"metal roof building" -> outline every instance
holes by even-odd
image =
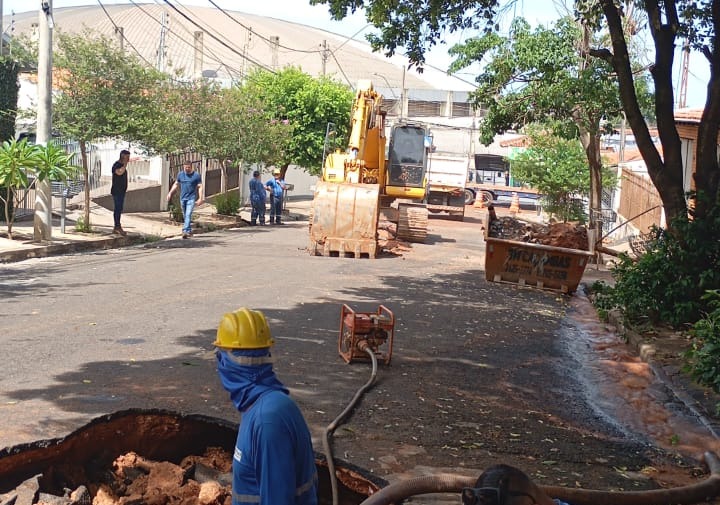
[[[474,89],[474,85],[431,66],[426,66],[422,73],[407,68],[407,59],[401,56],[387,57],[380,53],[374,53],[368,43],[309,26],[284,20],[209,7],[182,6],[180,2],[164,3],[140,3],[132,2],[125,4],[99,5],[57,8],[52,11],[56,31],[79,33],[90,30],[122,43],[126,52],[136,54],[149,65],[188,78],[204,76],[217,79],[225,85],[240,81],[250,70],[260,67],[271,71],[294,65],[312,76],[327,75],[354,88],[360,79],[370,79],[375,87],[384,97],[384,107],[388,112],[389,125],[399,118],[417,119],[433,125],[436,141],[444,150],[466,154],[485,150],[477,144],[476,120],[482,111],[475,112],[468,102],[468,93]],[[12,26],[13,35],[37,36],[38,11],[31,11],[4,17],[4,26]],[[20,97],[28,103],[32,98]]]
[[[412,70],[404,70],[406,59],[399,56],[388,58],[379,53],[373,53],[369,44],[316,28],[283,20],[208,7],[180,6],[179,2],[164,4],[131,2],[127,4],[100,5],[58,8],[53,11],[56,30],[75,33],[91,30],[122,42],[126,51],[135,53],[150,65],[188,78],[204,76],[217,78],[226,84],[240,80],[251,69],[259,67],[274,70],[293,65],[314,76],[327,75],[354,87],[359,79],[371,79],[376,87],[389,99],[401,96],[401,89],[413,90],[407,94],[420,93],[419,101],[447,102],[447,91],[455,92],[453,102],[463,103],[474,85],[428,66],[422,74]],[[37,10],[4,17],[4,26],[13,26],[12,33],[34,36],[37,26]]]

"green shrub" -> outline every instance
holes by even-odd
[[[691,347],[685,352],[684,356],[687,362],[684,368],[698,383],[712,388],[716,393],[720,393],[720,289],[707,291],[703,298],[707,303],[711,310],[694,324],[690,331],[692,339]]]
[[[225,192],[227,193],[218,194],[215,198],[214,204],[215,204],[217,214],[231,216],[237,214],[240,208],[240,199],[237,192]]]
[[[184,217],[179,198],[178,194],[174,194],[171,199],[168,205],[169,218],[174,222],[178,222],[182,223],[184,221]]]
[[[619,263],[612,270],[615,286],[600,297],[604,309],[620,307],[627,322],[636,324],[649,323],[653,324],[666,323],[674,327],[683,327],[700,319],[709,310],[708,303],[703,297],[705,291],[720,287],[720,212],[717,208],[708,218],[700,220],[681,220],[674,223],[673,233],[668,233],[657,228],[653,230],[654,240],[650,241],[647,252],[635,261],[626,255],[621,256]]]
[[[90,233],[92,232],[92,228],[89,223],[86,223],[84,218],[83,216],[79,216],[76,221],[75,226],[75,230],[78,232],[86,233]]]

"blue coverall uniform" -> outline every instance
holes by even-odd
[[[231,400],[242,416],[233,458],[233,505],[317,505],[317,474],[310,432],[300,410],[288,395],[288,391],[276,377],[271,364],[252,365],[238,364],[232,356],[262,357],[269,354],[268,349],[253,350],[217,351],[218,373],[224,388],[230,393]]]

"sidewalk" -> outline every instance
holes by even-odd
[[[171,222],[168,211],[140,213],[124,213],[122,219],[123,229],[128,233],[125,237],[112,234],[113,224],[113,212],[92,202],[90,211],[93,233],[83,233],[75,230],[75,222],[84,215],[82,210],[73,210],[66,213],[64,234],[61,230],[61,220],[59,216],[53,215],[52,241],[39,243],[33,240],[34,226],[32,216],[16,221],[13,226],[13,240],[9,240],[6,236],[7,227],[4,223],[0,224],[0,263],[8,263],[21,261],[31,258],[36,258],[102,249],[119,248],[144,242],[178,238],[182,236],[181,223]],[[193,214],[194,232],[199,233],[216,229],[248,226],[250,218],[250,208],[242,208],[238,217],[222,216],[216,215],[214,205],[206,204],[196,208]],[[306,220],[310,209],[310,201],[288,201],[286,205],[287,214],[284,219],[291,221]]]

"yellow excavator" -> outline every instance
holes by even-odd
[[[382,95],[374,90],[370,80],[361,80],[358,84],[351,116],[351,131],[347,149],[329,154],[324,163],[322,175],[315,188],[310,221],[310,251],[312,255],[366,257],[375,258],[378,252],[378,220],[396,224],[396,238],[413,242],[424,242],[427,235],[428,212],[424,201],[427,185],[427,152],[431,141],[426,125],[401,121],[391,127],[389,145],[386,156],[385,112],[382,108]]]

